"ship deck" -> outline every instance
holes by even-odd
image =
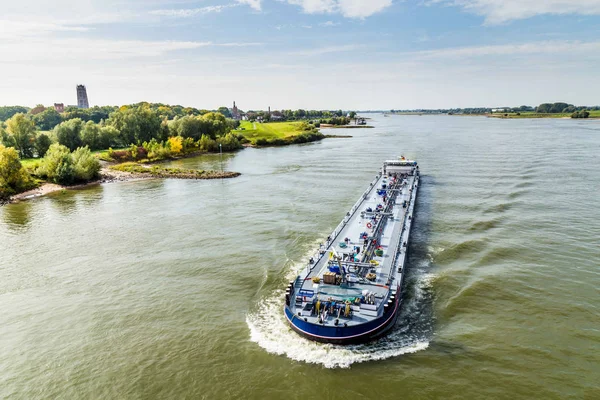
[[[378,237],[374,231],[378,224],[371,219],[375,214],[366,212],[370,207],[373,211],[380,205],[387,206],[378,192],[384,183],[391,182],[386,176],[380,174],[376,178],[325,243],[321,245],[318,254],[313,257],[314,264],[309,264],[296,280],[295,295],[301,297],[302,293],[312,293],[323,301],[331,299],[338,301],[356,297],[360,298],[365,290],[374,294],[375,299],[374,310],[367,311],[355,306],[352,318],[343,320],[348,326],[361,324],[372,320],[382,313],[381,303],[388,300],[390,288],[396,288],[397,271],[395,269],[397,255],[402,249],[401,237],[409,208],[402,205],[410,202],[412,188],[417,177],[408,175],[397,189],[397,195],[392,203],[388,197],[387,219],[381,222],[382,233]],[[342,265],[372,265],[376,275],[373,281],[348,282],[341,285],[327,284],[323,283],[323,276],[329,269],[330,253],[332,249],[346,261],[342,261]],[[369,244],[377,236],[379,246],[384,253],[380,256],[375,256],[372,245],[365,248],[365,241],[360,235],[367,232]],[[296,315],[311,299],[291,305],[291,311]],[[360,247],[357,258],[352,261],[347,260],[355,247]],[[309,322],[317,323],[318,316],[303,314]],[[321,278],[319,285],[313,282],[313,277]],[[368,223],[373,227],[368,229]],[[375,260],[376,265],[370,261]]]

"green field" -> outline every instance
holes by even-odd
[[[241,121],[240,128],[234,132],[241,134],[253,144],[259,139],[264,139],[268,140],[273,139],[282,139],[297,136],[306,132],[302,129],[302,122],[282,122],[262,123],[245,121]]]
[[[24,167],[29,170],[34,169],[38,166],[40,159],[38,158],[25,158],[27,159],[22,159],[20,160],[23,167]]]

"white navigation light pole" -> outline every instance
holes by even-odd
[[[220,156],[221,171],[223,174],[223,170],[222,155],[222,144],[220,143],[219,142]]]

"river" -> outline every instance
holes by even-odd
[[[235,154],[205,156],[171,162],[178,167],[226,169],[243,173],[239,178],[213,181],[153,180],[111,183],[0,207],[0,399],[98,398],[328,399],[529,399],[600,398],[600,200],[600,121],[544,120],[505,120],[474,117],[373,115],[374,129],[324,131],[354,136],[282,148],[246,149]],[[419,161],[422,174],[401,317],[392,334],[376,343],[342,348],[305,341],[289,330],[282,317],[283,289],[314,248],[330,233],[370,182],[383,160],[403,154]]]

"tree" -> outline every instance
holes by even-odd
[[[572,105],[562,102],[552,103],[544,103],[540,105],[536,108],[536,112],[541,113],[558,113],[569,112],[564,110],[568,109],[567,108],[572,106]]]
[[[46,110],[46,107],[40,104],[38,104],[37,106],[30,111],[31,115],[36,115]]]
[[[34,146],[37,154],[37,156],[41,158],[45,156],[45,155],[52,143],[51,139],[45,134],[41,133],[43,134],[38,135],[35,141],[35,142]]]
[[[35,186],[33,181],[30,176],[23,167],[20,161],[19,156],[15,148],[0,145],[0,199],[6,199],[13,194],[29,189]]]
[[[62,119],[60,114],[53,108],[48,108],[43,111],[34,115],[33,115],[32,119],[36,126],[41,130],[47,131],[52,129],[56,126],[61,123]]]
[[[110,147],[123,147],[124,145],[120,140],[120,133],[117,129],[112,126],[102,126],[100,129],[100,138],[101,136],[100,142],[102,146],[102,149],[106,149]]]
[[[561,102],[559,102],[553,104],[550,111],[552,113],[561,113],[565,112],[564,110],[570,106],[569,104]]]
[[[349,116],[352,120],[353,119],[356,117],[356,113],[357,112],[353,111],[349,113]]]
[[[0,125],[0,144],[2,144],[6,147],[11,147],[16,148],[15,140],[14,140],[13,136],[9,135],[7,131],[3,128],[1,124]]]
[[[25,114],[29,112],[29,108],[21,106],[1,106],[0,109],[0,121],[5,121],[11,118],[16,114],[21,113]]]
[[[539,113],[550,113],[551,107],[552,109],[552,104],[548,103],[543,103],[536,108],[536,112]]]
[[[160,136],[161,130],[161,125],[162,121],[158,114],[147,105],[143,105],[138,107],[122,107],[111,115],[107,123],[120,131],[122,140],[124,144],[140,144],[144,142]]]
[[[219,113],[210,112],[199,117],[201,124],[201,130],[202,134],[207,134],[210,138],[214,139],[218,136],[226,134],[229,130],[229,126],[225,117],[223,114]]]
[[[222,114],[223,115],[227,118],[232,118],[231,112],[230,111],[228,107],[219,107],[217,111],[217,112]]]
[[[108,143],[102,143],[105,141],[101,134],[101,128],[97,124],[92,121],[89,121],[83,125],[81,132],[81,141],[83,146],[88,146],[91,150],[95,150],[106,149],[111,145]]]
[[[25,115],[21,113],[15,115],[6,122],[7,127],[6,132],[11,135],[14,142],[15,147],[18,151],[21,158],[29,158],[33,157],[35,137],[36,137],[36,129],[34,124],[31,120],[27,119]]]
[[[64,122],[55,127],[54,131],[59,144],[66,146],[70,151],[74,150],[82,145],[82,140],[81,136],[84,124],[82,120],[78,118],[76,118]]]
[[[175,119],[170,126],[170,134],[173,136],[180,136],[186,138],[192,138],[196,140],[200,139],[202,132],[202,122],[201,117],[189,116],[184,116],[184,117]]]

